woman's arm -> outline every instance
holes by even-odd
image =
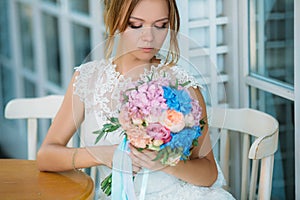
[[[75,73],[65,95],[63,102],[56,116],[53,121],[43,142],[38,152],[37,157],[37,162],[39,170],[44,171],[64,171],[69,170],[75,168],[80,168],[89,167],[102,164],[109,166],[110,165],[115,147],[113,146],[106,146],[88,147],[93,149],[93,153],[97,152],[97,158],[90,153],[91,149],[83,148],[70,148],[66,147],[68,142],[82,122],[84,118],[84,106],[83,102],[79,99],[78,95],[73,95],[73,85],[75,78],[79,72],[75,72]]]
[[[195,90],[199,103],[202,108],[202,118],[207,122],[202,131],[202,135],[198,138],[199,145],[193,149],[192,154],[189,160],[185,162],[181,161],[175,166],[164,167],[160,163],[160,161],[151,161],[158,155],[152,151],[145,151],[141,152],[137,151],[134,147],[131,147],[131,156],[134,165],[144,167],[153,170],[161,170],[178,178],[182,180],[186,181],[195,185],[204,186],[211,186],[215,182],[218,173],[211,146],[210,139],[208,132],[208,126],[206,116],[207,116],[205,103],[203,97],[200,92]]]

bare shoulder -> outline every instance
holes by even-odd
[[[206,114],[206,105],[205,100],[201,91],[201,88],[197,87],[198,88],[192,88],[192,89],[194,92],[196,96],[200,106],[201,106],[203,115],[205,118]]]

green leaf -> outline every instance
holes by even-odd
[[[110,120],[112,123],[119,124],[119,121],[117,117],[111,117]]]
[[[106,124],[104,124],[102,129],[98,130],[93,132],[93,134],[98,134],[97,138],[96,139],[95,144],[97,144],[101,138],[106,137],[109,132],[112,132],[116,130],[121,127],[121,124],[117,123],[116,124],[108,123]],[[115,122],[116,122],[116,119],[114,118],[110,118]]]
[[[184,87],[191,83],[191,81],[188,81],[179,85],[182,85],[180,86]]]
[[[193,146],[198,146],[199,144],[197,139],[194,139],[192,143]]]
[[[142,152],[144,149],[145,148],[135,148],[140,152]]]
[[[178,82],[178,79],[176,79],[175,88],[178,89],[178,84],[179,86]]]
[[[97,144],[104,135],[105,133],[101,134],[99,134],[96,139],[94,144]]]
[[[144,120],[141,125],[144,127],[148,126],[147,125],[147,124]]]
[[[108,175],[101,183],[101,188],[104,193],[108,196],[112,195],[111,194],[112,180],[112,174]]]
[[[156,158],[153,159],[153,161],[157,161],[158,160],[163,156],[165,149],[165,148],[161,150],[160,150],[157,155]]]
[[[165,163],[166,163],[167,159],[168,161],[169,155],[168,151],[166,151],[163,156],[162,162]]]

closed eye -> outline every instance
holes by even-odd
[[[158,29],[163,29],[167,28],[168,24],[168,22],[166,22],[162,24],[157,25],[159,24],[155,24],[154,27]]]
[[[130,22],[129,21],[128,25],[130,28],[135,29],[141,28],[143,25],[141,24],[137,24]]]

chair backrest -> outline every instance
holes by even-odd
[[[19,98],[9,101],[5,108],[5,117],[8,119],[27,119],[27,141],[28,149],[27,147],[28,155],[27,159],[32,160],[36,160],[37,144],[37,127],[38,119],[53,119],[55,116],[61,104],[63,99],[63,95],[49,95],[49,96],[33,98]]]
[[[5,108],[5,117],[9,119],[27,119],[27,141],[28,149],[27,147],[28,155],[27,159],[32,160],[36,160],[37,146],[37,127],[38,119],[53,119],[58,111],[62,103],[64,96],[62,95],[50,95],[48,96],[32,98],[19,98],[9,101]],[[91,167],[88,173],[95,182],[97,173],[96,167]],[[69,147],[73,147],[73,136],[69,141],[67,145]],[[88,169],[84,170],[88,172]]]
[[[241,192],[241,199],[253,199],[257,198],[256,192],[259,161],[261,162],[260,169],[260,178],[258,184],[258,199],[270,199],[272,184],[273,167],[274,159],[274,154],[277,149],[278,143],[279,125],[277,120],[273,117],[263,112],[248,108],[240,109],[220,108],[210,107],[208,110],[208,116],[209,126],[215,128],[229,131],[221,131],[220,163],[222,170],[225,171],[225,177],[229,177],[228,163],[229,157],[229,144],[228,133],[233,131],[236,132],[243,133],[242,169]],[[253,136],[255,140],[250,145],[250,136]],[[252,165],[251,174],[250,172],[250,158],[252,161]]]

